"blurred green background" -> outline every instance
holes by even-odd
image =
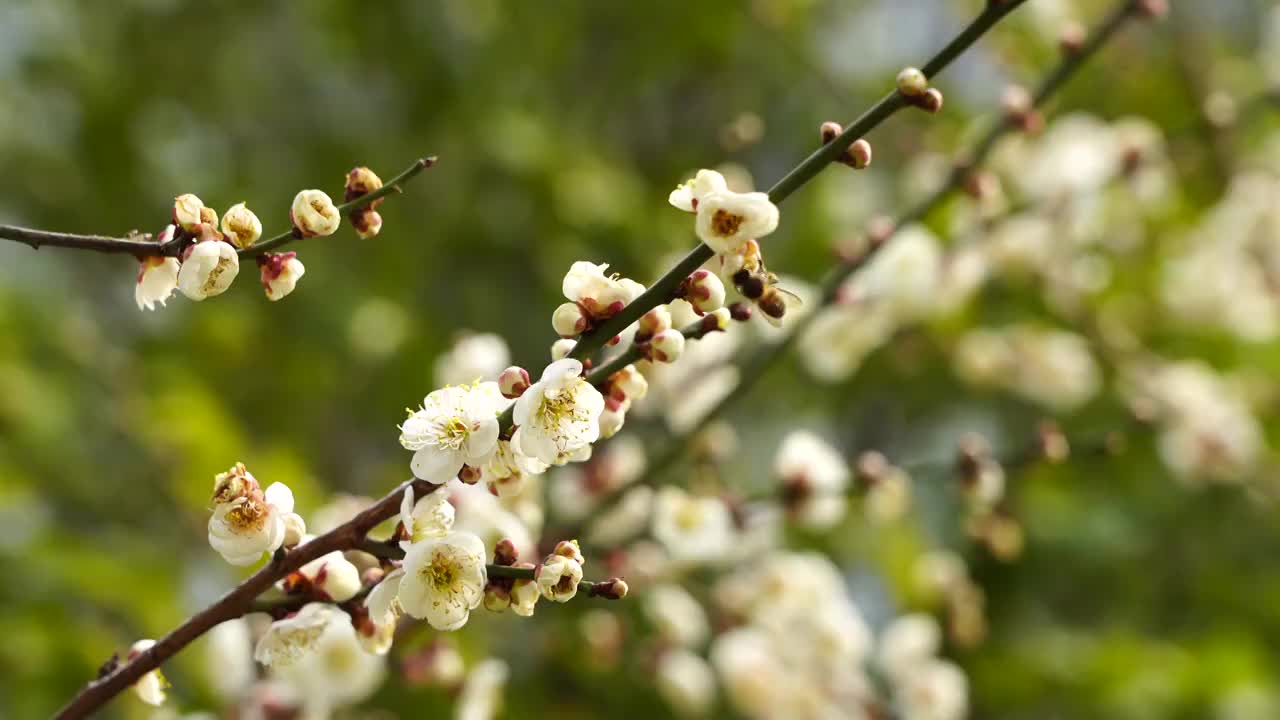
[[[361,241],[348,230],[295,245],[308,270],[291,298],[268,304],[248,268],[227,295],[196,305],[178,296],[155,314],[134,309],[132,259],[8,244],[0,248],[0,568],[0,717],[47,716],[111,655],[139,637],[158,637],[240,577],[211,552],[204,537],[211,477],[241,459],[264,482],[289,483],[305,516],[340,492],[379,496],[407,475],[395,425],[434,386],[433,362],[464,329],[500,334],[517,361],[533,369],[545,360],[561,276],[574,259],[597,261],[645,282],[694,241],[687,218],[665,206],[666,192],[698,167],[734,164],[765,188],[814,148],[820,121],[849,121],[885,91],[897,68],[927,58],[978,9],[979,0],[787,0],[611,2],[465,0],[373,3],[0,0],[0,221],[56,230],[110,234],[163,228],[172,196],[191,191],[219,210],[244,199],[278,233],[296,190],[317,186],[337,196],[346,170],[367,163],[387,179],[425,153],[441,160],[383,206],[384,228],[377,240]],[[1017,563],[998,562],[966,539],[946,510],[953,497],[920,477],[920,517],[886,531],[851,518],[832,534],[794,539],[829,551],[848,573],[855,597],[890,613],[915,601],[904,579],[920,548],[947,545],[965,553],[985,594],[990,637],[954,655],[970,675],[974,718],[1259,718],[1280,716],[1280,522],[1266,492],[1233,486],[1191,491],[1171,481],[1147,438],[1138,433],[1120,458],[1081,458],[1011,478],[1027,545]],[[849,382],[819,386],[788,361],[729,416],[743,438],[734,473],[756,487],[783,431],[818,426],[850,452],[874,445],[899,458],[946,456],[961,429],[984,429],[997,446],[1017,446],[1041,411],[1001,393],[969,389],[956,378],[944,349],[959,323],[1056,318],[1030,287],[999,285],[951,325],[901,334]],[[1056,99],[1050,112],[1084,110],[1106,119],[1140,114],[1165,130],[1180,191],[1149,233],[1177,237],[1222,194],[1236,165],[1256,161],[1277,122],[1260,111],[1211,144],[1202,130],[1200,94],[1212,89],[1239,100],[1267,87],[1258,55],[1269,2],[1198,3],[1173,1],[1181,19],[1129,30]],[[1054,59],[1062,19],[1095,20],[1105,3],[1032,0],[938,79],[947,103],[939,117],[904,111],[874,133],[875,165],[860,175],[835,167],[789,201],[767,248],[770,269],[815,282],[832,261],[831,247],[911,197],[910,163],[927,153],[951,153],[992,113],[1006,81],[1032,82]],[[481,617],[461,644],[469,660],[493,653],[512,662],[507,717],[652,717],[669,713],[632,664],[591,668],[567,639],[582,608],[570,603],[527,623]],[[1153,350],[1274,375],[1280,364],[1274,345],[1188,331],[1151,334]],[[366,706],[377,716],[432,716],[452,706],[448,692],[391,681]],[[199,647],[166,666],[183,711],[216,708]],[[1122,404],[1110,393],[1063,422],[1072,432],[1123,425]],[[1151,287],[1151,256],[1117,270],[1133,288]],[[105,716],[146,717],[149,709],[124,697]],[[945,237],[946,212],[931,221]]]

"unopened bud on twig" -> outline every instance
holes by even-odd
[[[518,552],[512,540],[508,538],[504,538],[495,544],[494,549],[493,561],[495,565],[512,566],[518,561]]]
[[[585,331],[588,325],[588,318],[580,306],[576,303],[566,302],[557,307],[553,313],[552,322],[554,331],[563,338],[571,338],[576,337]]]
[[[531,386],[531,379],[526,369],[516,366],[512,366],[505,369],[500,375],[498,379],[499,390],[506,399],[514,399],[519,397]]]
[[[914,67],[906,67],[901,70],[897,76],[896,81],[898,91],[904,96],[910,98],[917,98],[923,95],[928,89],[928,80],[922,71]]]
[[[620,600],[626,597],[629,591],[629,586],[623,578],[615,577],[607,580],[595,583],[591,588],[590,595],[611,600]]]

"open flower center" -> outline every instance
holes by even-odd
[[[459,568],[455,562],[445,554],[436,554],[429,565],[425,566],[421,572],[423,578],[427,585],[440,592],[448,592],[453,588],[459,575]]]
[[[711,224],[716,234],[722,236],[729,236],[733,235],[744,221],[743,216],[720,209],[713,214]]]
[[[264,505],[251,501],[247,501],[233,508],[227,512],[225,517],[228,524],[237,531],[248,531],[260,529],[264,525],[266,514],[266,509]]]
[[[446,449],[459,450],[469,437],[472,427],[462,418],[456,415],[437,421],[434,434],[437,445]]]

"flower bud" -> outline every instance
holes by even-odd
[[[638,323],[638,327],[635,337],[635,342],[646,342],[658,333],[668,329],[672,326],[672,318],[669,310],[664,304],[654,308],[641,317]]]
[[[703,334],[719,331],[725,331],[730,323],[731,317],[731,311],[727,308],[722,307],[707,315],[703,318],[700,324],[700,329]]]
[[[1069,21],[1065,23],[1060,32],[1058,40],[1061,51],[1066,55],[1075,55],[1081,50],[1087,37],[1087,32],[1084,26],[1077,22],[1073,21]]]
[[[194,233],[202,222],[201,211],[204,205],[200,198],[193,194],[188,193],[175,197],[172,214],[173,223],[186,231]]]
[[[853,142],[846,152],[847,164],[856,169],[864,169],[870,165],[872,160],[872,147],[868,141],[861,138]]]
[[[510,591],[505,587],[495,583],[491,582],[484,587],[483,603],[486,610],[493,612],[503,612],[510,607],[512,599]]]
[[[655,335],[650,342],[651,358],[660,362],[669,363],[675,362],[683,352],[685,339],[679,330],[673,329],[668,329]]]
[[[552,322],[554,331],[563,338],[572,338],[578,336],[588,328],[588,318],[580,306],[572,302],[562,303],[553,313]]]
[[[516,579],[512,584],[511,592],[511,611],[517,615],[525,617],[532,616],[537,602],[542,597],[538,584],[535,580]],[[532,569],[535,567],[530,563],[519,563],[515,567],[526,569]]]
[[[557,543],[553,551],[553,554],[569,558],[580,564],[585,564],[585,559],[581,551],[578,540],[574,539],[572,540],[563,540]]]
[[[382,216],[376,211],[367,207],[357,209],[349,213],[349,218],[358,236],[363,239],[371,239],[379,234],[383,223]]]
[[[885,476],[891,467],[886,457],[878,451],[870,450],[860,454],[855,463],[855,477],[862,486],[869,487],[878,484]]]
[[[725,288],[722,281],[716,274],[704,269],[698,269],[682,282],[683,296],[699,315],[713,311],[723,306],[725,298]]]
[[[591,596],[604,598],[611,600],[620,600],[626,597],[629,591],[629,586],[624,579],[618,577],[614,577],[594,584],[590,592]]]
[[[569,339],[560,339],[553,343],[551,347],[551,357],[553,362],[566,358],[572,351],[576,345],[576,341]]]
[[[929,113],[934,114],[939,113],[943,106],[943,95],[937,88],[928,88],[926,92],[918,98],[917,106]]]
[[[239,271],[239,260],[236,251],[229,243],[213,239],[204,239],[187,248],[184,254],[178,276],[178,288],[185,296],[194,301],[200,301],[223,293],[229,288]],[[199,226],[202,237],[218,233],[209,226],[203,224]]]
[[[257,261],[260,268],[260,277],[261,283],[269,300],[277,301],[290,294],[295,288],[298,281],[305,273],[305,267],[297,258],[295,252],[277,253],[269,253],[257,256]]]
[[[531,380],[528,372],[523,367],[512,366],[505,369],[498,378],[498,384],[501,394],[508,399],[514,399],[519,397],[531,386]]]
[[[511,566],[515,565],[518,559],[518,552],[514,543],[510,538],[504,538],[495,544],[494,549],[493,561],[494,565]]]
[[[306,528],[304,519],[296,513],[289,513],[284,516],[284,524],[285,532],[283,544],[286,549],[294,547],[301,543],[306,533]]]
[[[221,220],[221,229],[226,240],[238,248],[246,248],[254,244],[262,236],[262,226],[258,217],[242,201],[228,209]]]
[[[375,173],[367,167],[361,166],[353,169],[347,174],[344,191],[344,200],[349,202],[381,188],[384,184]],[[372,209],[382,202],[383,198],[378,198],[365,207]]]
[[[644,375],[632,364],[627,366],[610,376],[610,382],[613,388],[621,392],[626,399],[633,400],[639,400],[647,394],[648,382]]]
[[[731,318],[736,321],[743,322],[750,320],[753,310],[751,305],[743,302],[737,302],[730,305],[728,309]]]
[[[625,423],[625,409],[620,406],[616,409],[608,407],[600,414],[598,421],[600,429],[600,439],[606,439],[611,438],[621,430]]]
[[[917,98],[923,95],[928,89],[928,81],[923,72],[914,67],[908,67],[901,70],[897,76],[896,81],[898,91],[904,96],[910,98]]]
[[[340,214],[329,196],[322,191],[315,189],[307,189],[299,192],[295,197],[291,207],[290,215],[293,226],[305,237],[327,236],[335,233],[340,224]]]
[[[820,136],[823,146],[831,142],[843,132],[843,128],[839,123],[832,121],[826,121],[821,124],[820,129]]]

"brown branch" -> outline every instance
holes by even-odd
[[[398,513],[405,489],[412,485],[416,496],[422,497],[441,487],[419,480],[411,480],[402,484],[346,523],[290,551],[280,551],[261,569],[214,603],[194,615],[132,660],[121,664],[103,676],[90,682],[55,715],[56,720],[69,720],[87,717],[199,637],[220,623],[240,617],[255,609],[254,599],[273,587],[277,582],[307,563],[335,550],[346,550],[358,547],[371,529]]]
[[[0,224],[0,239],[23,243],[37,250],[43,247],[57,247],[113,254],[127,254],[138,258],[160,256],[177,257],[189,243],[188,239],[180,238],[161,244],[151,241],[151,234],[139,234],[121,237],[64,233]],[[423,170],[436,164],[436,156],[423,157],[377,190],[337,206],[340,214],[363,207],[393,192],[402,192],[401,186]],[[240,257],[254,257],[273,250],[299,238],[292,229],[238,251]]]

